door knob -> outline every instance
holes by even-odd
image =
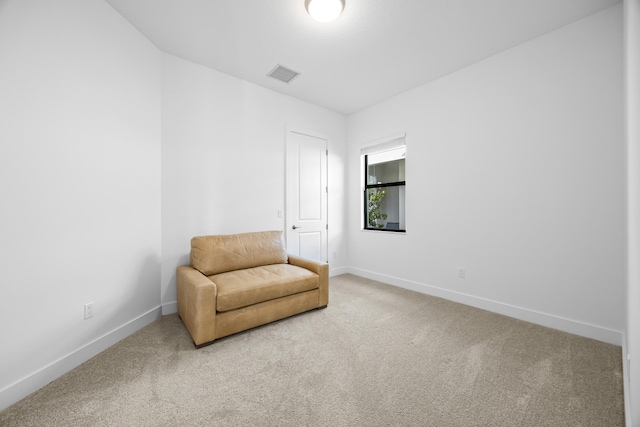
[[[303,227],[299,226],[294,225],[293,224],[292,229],[296,230],[295,229],[301,228]]]

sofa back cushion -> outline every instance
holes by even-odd
[[[206,276],[237,270],[272,264],[287,263],[288,259],[282,231],[267,231],[228,235],[197,236],[191,239],[191,248],[190,257],[192,266]]]

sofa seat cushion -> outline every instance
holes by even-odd
[[[273,264],[263,266],[234,271],[208,276],[217,286],[217,312],[223,312],[306,291],[319,288],[319,276],[309,270],[288,264]]]

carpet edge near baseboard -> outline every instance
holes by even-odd
[[[108,348],[158,319],[162,314],[162,306],[157,306],[122,325],[108,332],[73,351],[0,390],[0,412],[21,400],[95,356]]]
[[[460,292],[449,290],[435,286],[382,274],[371,271],[353,267],[346,268],[346,273],[377,281],[424,294],[442,298],[451,301],[463,304],[532,323],[614,345],[621,346],[623,341],[623,332],[579,321],[504,303]]]

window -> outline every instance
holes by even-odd
[[[402,137],[364,148],[361,152],[364,164],[364,196],[363,200],[364,212],[363,228],[369,230],[377,230],[395,232],[406,232],[405,225],[405,166],[406,148],[404,137]]]

